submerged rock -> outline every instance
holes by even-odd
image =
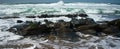
[[[20,20],[17,20],[17,23],[22,23],[24,21]]]
[[[36,18],[36,16],[26,16],[26,18]]]
[[[21,17],[13,16],[8,16],[4,17],[0,17],[0,19],[4,19],[15,18],[19,18]]]
[[[77,17],[77,14],[69,14],[67,15],[66,16],[66,17],[73,18],[73,17]]]

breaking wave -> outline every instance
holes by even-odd
[[[80,13],[84,11],[85,12],[89,14],[93,14],[106,13],[120,14],[120,5],[111,4],[97,3],[65,3],[62,1],[60,1],[56,3],[44,4],[11,4],[13,5],[5,4],[0,4],[0,16],[20,16],[33,15],[48,14],[67,14],[76,13]]]

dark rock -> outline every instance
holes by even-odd
[[[27,36],[28,35],[33,35],[31,34],[36,35],[37,35],[39,31],[40,28],[41,30],[40,23],[41,22],[31,22],[29,23],[25,24],[27,23],[24,24],[16,25],[12,27],[9,29],[7,30],[9,31],[19,35],[23,35]],[[43,28],[45,27],[43,26],[42,26]],[[47,31],[47,30],[46,29],[46,31]]]
[[[53,15],[43,14],[40,16],[36,16],[39,18],[45,18],[56,17],[60,17],[62,15]]]
[[[95,35],[97,32],[94,30],[85,30],[80,32],[82,32],[82,33],[86,34],[90,34]]]
[[[106,23],[104,24],[99,24],[98,27],[102,29],[104,29],[108,27],[109,27]]]
[[[46,35],[50,34],[50,29],[46,27],[48,26],[44,25],[39,25],[41,26],[34,24],[33,24],[29,26],[22,31],[27,34],[23,35],[25,36],[36,35]]]
[[[39,15],[37,17],[39,18],[43,18]]]
[[[70,22],[74,27],[79,25],[80,24],[78,19],[74,18],[72,18],[72,20]]]
[[[85,21],[86,19],[86,24],[96,24],[96,22],[91,18],[86,18]]]
[[[26,16],[26,18],[36,18],[36,16]]]
[[[49,17],[61,17],[58,15],[49,15]]]
[[[66,16],[66,17],[73,18],[73,17],[77,17],[77,14],[69,14],[67,15]]]
[[[109,27],[103,30],[103,32],[109,35],[110,34],[114,35],[119,33],[120,31],[118,28],[119,27],[112,26],[110,27]]]
[[[117,46],[113,43],[109,43],[109,46],[114,47],[115,47]]]
[[[9,31],[19,35],[23,35],[25,34],[21,31],[27,27],[29,26],[25,24],[20,24],[22,25],[16,25],[12,27],[9,29],[7,30]]]
[[[52,29],[53,29],[55,24],[53,22],[46,20],[43,21],[46,23],[46,26]]]
[[[98,46],[98,49],[105,49],[101,46]]]
[[[43,21],[47,24],[54,23],[46,19]]]
[[[34,23],[32,21],[28,21],[24,22],[27,24]]]
[[[91,25],[83,25],[78,27],[77,30],[80,31],[92,29],[96,27],[97,25],[98,24],[93,24]]]
[[[19,18],[21,17],[13,16],[9,16],[5,17],[0,17],[0,19],[4,19],[15,18]]]
[[[65,22],[64,20],[59,20],[58,22],[54,23],[48,20],[44,20],[45,24],[41,24],[41,22],[31,21],[26,21],[24,24],[16,25],[7,30],[9,31],[19,35],[21,35],[25,37],[28,36],[38,36],[40,35],[46,37],[44,38],[48,38],[51,37],[52,39],[52,36],[59,38],[64,40],[75,41],[79,40],[79,36],[75,33],[77,32],[81,32],[85,34],[90,34],[95,36],[99,36],[103,34],[102,33],[109,35],[118,36],[119,36],[120,32],[120,21],[119,19],[108,22],[100,23],[97,24],[92,18],[78,19],[75,18],[76,15],[66,15],[72,18],[73,19],[69,22]],[[58,15],[50,15],[44,14],[39,17],[45,18],[48,17],[55,17]],[[17,23],[22,23],[23,21],[21,20],[17,20]],[[86,15],[81,15],[84,16]]]
[[[97,24],[93,27],[90,28],[93,29],[97,31],[97,32],[101,32],[106,28],[108,27],[107,24]]]
[[[50,16],[47,14],[42,14],[41,16],[42,18],[46,18]],[[40,17],[39,16],[39,18],[40,18]]]
[[[120,19],[117,19],[109,22],[108,21],[108,25],[113,25],[119,27],[120,30]]]
[[[78,15],[81,17],[85,17],[85,18],[89,16],[86,14],[81,13],[81,14]]]
[[[108,21],[97,21],[96,23],[100,24],[104,24],[110,22]]]
[[[96,49],[96,46],[92,46],[87,49]]]
[[[60,38],[64,39],[64,40],[74,41],[78,41],[79,39],[78,38],[79,36],[75,33],[73,29],[69,28],[70,25],[68,25],[70,24],[62,21],[63,22],[59,23],[57,28],[55,28],[55,32],[57,32],[57,34],[59,37]],[[74,39],[75,40],[73,40],[73,39]]]
[[[92,18],[80,19],[79,20],[75,18],[71,18],[73,19],[70,21],[73,25],[75,27],[82,26],[80,25],[85,25],[96,24],[96,23]]]
[[[17,23],[22,23],[24,21],[20,20],[17,20]]]

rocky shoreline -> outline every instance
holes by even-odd
[[[23,24],[12,26],[10,29],[6,30],[14,33],[18,35],[25,36],[23,37],[33,36],[37,36],[44,37],[51,40],[55,40],[56,38],[59,39],[71,41],[79,41],[79,37],[81,37],[75,33],[78,32],[80,32],[84,34],[88,34],[101,37],[104,36],[111,35],[116,37],[120,37],[120,19],[118,19],[110,21],[105,21],[97,22],[92,19],[93,18],[88,18],[88,15],[86,14],[81,14],[77,15],[67,15],[67,17],[71,18],[71,21],[67,22],[66,22],[63,20],[59,20],[55,23],[56,22],[52,22],[46,19],[45,21],[44,19],[45,24],[41,24],[40,20],[39,22],[35,21],[27,21],[25,22],[21,20],[17,20],[17,23],[21,23]],[[48,17],[48,18],[53,16],[53,17],[58,17],[58,15],[55,16],[51,15],[50,16],[48,15],[42,15],[38,17],[40,18],[44,18]],[[35,18],[35,16],[26,16],[26,18]],[[76,17],[78,16],[82,17],[81,19],[77,19]]]
[[[65,14],[61,15],[57,14],[59,15],[55,14],[43,14],[35,16],[33,15],[34,16],[28,15],[30,16],[25,16],[25,18],[48,18],[55,17],[59,17],[63,16],[71,18],[73,17],[82,16],[88,16],[85,14]],[[21,18],[17,16],[6,16],[4,17],[0,17],[0,19],[4,19],[15,18]]]

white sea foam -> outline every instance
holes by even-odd
[[[114,14],[116,10],[119,12],[115,14],[119,15],[120,13],[119,14],[120,9],[120,5],[109,4],[105,4],[101,3],[102,4],[92,3],[65,3],[61,1],[57,3],[45,4],[23,4],[9,5],[5,5],[1,4],[0,7],[0,16],[19,16],[23,18],[11,19],[0,19],[0,45],[4,44],[8,44],[8,41],[15,40],[17,41],[15,42],[11,42],[11,44],[31,44],[35,45],[26,49],[34,49],[36,46],[41,48],[43,46],[39,44],[41,43],[45,45],[49,45],[52,46],[56,49],[60,49],[58,48],[61,46],[62,49],[69,49],[67,48],[73,46],[73,49],[87,49],[92,46],[96,46],[96,49],[98,49],[97,47],[101,46],[105,49],[119,49],[120,47],[120,43],[119,38],[116,38],[111,36],[107,36],[103,38],[102,37],[98,37],[90,35],[85,35],[81,33],[77,33],[82,37],[86,37],[91,36],[93,37],[88,40],[84,39],[81,39],[80,41],[73,43],[70,45],[69,44],[72,42],[68,42],[64,41],[65,43],[69,43],[67,44],[70,46],[59,45],[61,43],[58,43],[58,46],[56,43],[51,43],[47,42],[50,40],[44,40],[44,42],[41,38],[36,40],[32,40],[31,38],[25,38],[21,40],[17,40],[23,37],[22,36],[16,35],[13,33],[5,31],[6,30],[10,27],[14,25],[16,25],[16,20],[21,20],[25,21],[29,20],[34,21],[39,21],[43,22],[44,19],[47,19],[51,21],[56,22],[57,20],[61,20],[61,19],[66,21],[70,21],[72,19],[63,16],[58,18],[59,17],[49,18],[36,18],[32,19],[28,18],[24,18],[24,16],[29,15],[38,15],[47,13],[48,14],[67,14],[80,13],[84,11],[88,14],[90,18],[92,18],[96,21],[100,21],[107,20],[107,18],[103,18],[102,15],[102,13],[112,14],[110,13]],[[114,46],[115,44],[115,47],[112,47],[110,46],[111,42]],[[96,40],[99,40],[99,42],[95,43]],[[87,42],[85,43],[83,45],[83,42]],[[76,46],[74,45],[79,44]],[[79,16],[78,18],[80,18]]]
[[[48,14],[63,14],[76,13],[80,13],[82,8],[86,13],[96,13],[94,14],[99,13],[100,13],[101,10],[103,13],[115,13],[116,9],[118,11],[120,11],[120,5],[111,4],[107,4],[99,3],[101,4],[97,3],[65,3],[62,1],[60,1],[60,2],[48,4],[16,4],[10,5],[4,4],[6,5],[2,4],[0,6],[0,11],[1,15],[5,16],[8,15],[6,16],[15,15],[20,15],[18,16],[23,15],[21,16],[30,15],[38,15],[47,13]]]

